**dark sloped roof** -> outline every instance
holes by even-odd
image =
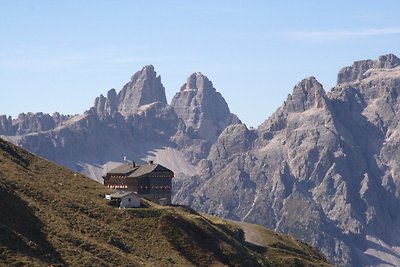
[[[133,167],[132,164],[133,163],[125,163],[127,164],[123,164],[107,172],[110,174],[123,174],[128,175],[140,167],[138,166]]]
[[[122,174],[127,175],[130,177],[139,177],[147,174],[153,172],[165,171],[166,172],[172,172],[171,170],[159,164],[138,165],[137,164],[134,168],[131,163],[126,163],[128,164],[123,164],[109,171],[108,170],[108,174]]]
[[[150,164],[148,165],[142,165],[136,170],[129,175],[129,177],[139,177],[147,174],[153,172],[163,171],[167,171],[172,172],[172,171],[165,167],[161,165],[157,164]]]

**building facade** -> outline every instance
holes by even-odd
[[[106,195],[106,199],[111,200],[112,204],[113,205],[117,207],[124,208],[133,208],[140,207],[140,199],[138,195],[132,192],[128,191],[129,192],[121,191],[108,195]]]
[[[150,160],[149,164],[143,165],[138,165],[134,162],[125,164],[111,170],[103,177],[104,181],[104,185],[110,188],[118,190],[130,191],[134,192],[140,196],[160,204],[171,204],[172,184],[172,178],[174,177],[174,173],[167,168],[159,164],[154,164],[154,162]]]

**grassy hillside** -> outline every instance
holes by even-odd
[[[81,175],[73,173],[63,168],[31,154],[0,139],[0,265],[23,266],[188,266],[275,266],[275,257],[283,257],[286,252],[279,254],[273,253],[272,247],[265,248],[248,243],[243,240],[243,232],[238,225],[213,217],[204,216],[184,207],[161,207],[143,200],[149,208],[131,209],[116,209],[109,206],[103,196],[111,191],[103,186]],[[286,261],[292,264],[287,266],[307,266],[310,260],[306,251],[304,257],[298,257],[298,261]],[[298,247],[298,242],[294,241],[289,245]],[[320,257],[320,264],[325,261]]]
[[[235,225],[241,228],[244,232],[246,237],[246,241],[258,246],[260,246],[267,249],[259,249],[259,251],[269,259],[273,266],[324,266],[333,266],[325,262],[325,260],[319,252],[313,247],[290,236],[282,234],[278,234],[275,232],[258,225],[241,222],[230,221]]]

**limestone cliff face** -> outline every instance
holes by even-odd
[[[94,107],[94,111],[98,114],[106,114],[111,115],[118,111],[118,98],[115,89],[112,89],[107,92],[107,96],[105,97],[101,95],[95,99]]]
[[[189,130],[195,132],[193,133],[203,139],[214,142],[221,132],[229,125],[238,123],[241,121],[235,115],[231,113],[225,100],[219,92],[217,92],[212,83],[208,78],[199,72],[196,72],[189,76],[186,83],[181,88],[171,101],[171,105],[175,110],[179,117],[182,118]]]
[[[46,131],[58,127],[72,116],[61,115],[57,112],[52,115],[41,113],[32,113],[21,113],[16,119],[12,119],[9,115],[8,117],[4,115],[0,116],[0,135],[22,135],[40,131]]]
[[[151,104],[155,102],[159,102],[167,105],[165,90],[161,82],[161,77],[157,75],[152,65],[147,65],[141,70],[137,72],[132,76],[130,81],[126,84],[118,94],[116,93],[115,89],[111,89],[107,94],[107,98],[102,95],[95,100],[94,109],[98,114],[113,114],[114,112],[118,112],[125,117],[135,114],[141,106]]]
[[[161,82],[161,77],[157,75],[152,65],[145,66],[141,71],[136,73],[132,76],[131,81],[126,84],[118,94],[118,109],[121,114],[125,116],[134,113],[136,109],[143,105],[150,104],[154,102],[159,102],[167,104],[165,93],[165,89]]]
[[[398,164],[400,158],[399,113],[400,72],[399,61],[394,55],[385,55],[374,61],[365,61],[341,70],[337,85],[327,94],[314,77],[307,78],[294,87],[293,92],[279,109],[255,131],[246,130],[244,125],[227,128],[215,142],[207,159],[201,162],[197,176],[178,180],[179,187],[176,193],[176,201],[227,217],[261,224],[296,236],[319,247],[330,260],[341,266],[372,266],[389,263],[395,266],[400,265],[400,255],[396,248],[400,246],[400,176]]]
[[[352,66],[342,68],[339,72],[337,79],[337,84],[348,82],[354,82],[362,79],[368,77],[371,72],[375,69],[391,69],[400,66],[400,59],[396,57],[396,56],[392,54],[387,54],[389,55],[384,55],[380,56],[378,60],[366,60],[358,61],[354,62]]]

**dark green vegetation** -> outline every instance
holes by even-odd
[[[312,263],[318,266],[325,264],[324,259],[311,248],[291,239],[290,242],[282,241],[269,244],[267,248],[245,242],[241,228],[234,224],[215,217],[201,215],[190,209],[182,207],[162,207],[143,200],[143,204],[148,208],[132,209],[116,209],[109,206],[103,196],[111,191],[103,186],[81,175],[72,173],[68,170],[33,155],[0,139],[0,265],[29,266],[184,266],[308,266]],[[281,236],[271,232],[275,236]]]

